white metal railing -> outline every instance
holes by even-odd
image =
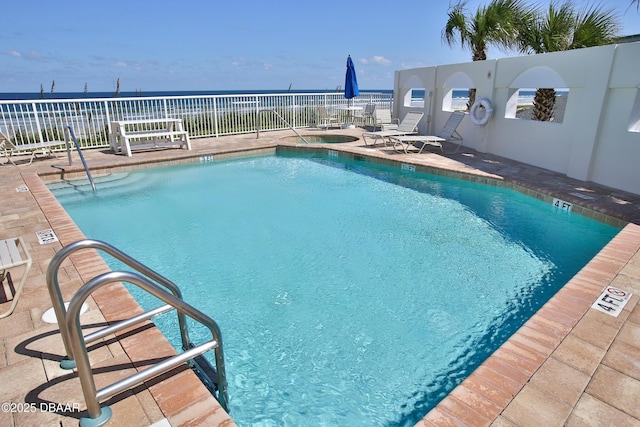
[[[317,124],[317,106],[325,106],[339,114],[346,114],[346,110],[338,108],[348,104],[342,92],[335,93],[256,94],[115,98],[30,100],[18,101],[0,101],[0,128],[17,146],[35,142],[64,141],[65,126],[72,126],[82,148],[109,147],[110,121],[125,120],[178,118],[183,120],[185,128],[193,138],[206,137],[255,132],[259,110],[272,109],[293,127],[309,127]],[[351,100],[349,104],[357,106],[372,102],[377,104],[378,108],[391,109],[392,93],[365,93]],[[288,127],[275,115],[263,119],[260,130],[280,130]]]

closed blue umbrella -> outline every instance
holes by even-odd
[[[355,97],[359,95],[359,91],[355,69],[351,58],[349,54],[347,61],[347,66],[345,82],[345,91],[344,95],[348,102],[348,107],[347,116],[349,119],[351,115],[350,104],[350,100]],[[349,127],[353,127],[352,122]]]
[[[355,69],[351,58],[349,54],[347,61],[347,66],[345,82],[345,95],[344,95],[346,99],[351,99],[359,95],[359,91]]]

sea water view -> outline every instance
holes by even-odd
[[[141,97],[193,96],[214,95],[228,95],[274,94],[327,93],[340,92],[340,90],[333,91],[325,90],[245,90],[215,90],[209,91],[204,90],[200,91],[150,91],[122,92],[117,95],[122,98]],[[0,101],[4,100],[69,99],[74,99],[78,100],[94,98],[114,98],[114,92],[78,92],[44,93],[28,92],[26,93],[0,93]],[[458,103],[468,100],[469,93],[469,89],[452,89],[452,97]],[[419,106],[424,101],[425,93],[425,89],[413,89],[411,98],[415,106]],[[520,97],[520,103],[531,103],[535,94],[535,89],[521,90]],[[362,95],[382,93],[380,94],[392,94],[393,90],[383,89],[381,90],[359,90]]]
[[[114,96],[114,92],[66,92],[44,93],[35,92],[15,93],[0,93],[0,100],[35,100],[40,99],[44,100],[57,99],[78,99],[76,100],[99,98],[120,98],[143,97],[195,96],[218,95],[250,95],[283,94],[322,93],[329,93],[342,92],[339,88],[336,90],[290,90],[285,89],[281,90],[213,90],[177,91],[123,91]],[[361,90],[360,92],[364,94],[383,93],[391,94],[392,90]]]

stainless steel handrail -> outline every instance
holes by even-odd
[[[58,271],[63,261],[73,253],[85,249],[97,249],[101,250],[147,277],[162,285],[178,298],[182,299],[182,293],[176,284],[106,242],[89,239],[74,242],[64,247],[53,256],[46,273],[47,286],[55,314],[57,319],[66,319],[66,311],[58,280]],[[60,365],[63,369],[74,369],[75,365],[73,353],[66,328],[61,326],[60,331],[67,355],[67,358],[62,361]],[[178,319],[182,340],[182,344],[183,348],[188,348],[190,341],[187,326],[186,319],[182,313],[178,313]]]
[[[218,395],[219,402],[224,409],[228,410],[227,384],[220,328],[212,319],[162,288],[148,279],[136,273],[121,271],[112,271],[98,276],[85,283],[76,293],[70,302],[65,323],[66,328],[69,332],[73,351],[76,357],[78,376],[81,382],[84,398],[87,405],[87,411],[90,419],[99,419],[103,416],[99,401],[105,399],[163,373],[209,350],[214,349],[216,364]],[[183,353],[167,359],[153,366],[110,385],[97,392],[95,385],[80,322],[80,311],[83,303],[93,292],[101,287],[114,282],[126,282],[137,286],[200,323],[206,326],[212,334],[212,340],[187,350]]]
[[[82,163],[87,175],[92,188],[95,193],[96,187],[88,167],[81,150],[71,126],[66,126],[68,130],[70,137],[74,143]],[[67,152],[70,166],[72,164],[70,147],[67,142]]]
[[[256,139],[259,139],[259,134],[261,126],[261,120],[260,118],[262,113],[267,112],[272,112],[281,119],[282,119],[287,126],[299,137],[308,145],[308,141],[290,124],[288,122],[280,113],[273,109],[260,109],[258,112],[258,116],[256,124]]]
[[[228,411],[228,395],[221,334],[219,327],[212,319],[183,301],[182,295],[178,287],[171,281],[109,244],[102,241],[87,239],[72,243],[61,249],[51,260],[46,275],[48,289],[67,355],[59,365],[64,369],[72,369],[77,367],[89,415],[84,424],[94,426],[104,424],[111,417],[111,410],[107,407],[101,408],[97,402],[160,374],[214,348],[216,364],[218,399],[223,408]],[[86,344],[149,319],[176,308],[181,335],[183,353],[165,360],[154,366],[96,392],[86,348]],[[81,305],[91,293],[100,287],[113,282],[127,282],[137,286],[165,302],[165,305],[114,324],[83,337],[79,318]],[[58,281],[58,271],[63,261],[72,254],[83,249],[99,249],[103,251],[137,271],[137,273],[121,271],[101,274],[86,282],[76,293],[70,301],[68,311],[65,307]],[[196,346],[190,342],[187,326],[186,315],[206,326],[211,332],[213,340]]]

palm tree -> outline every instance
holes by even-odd
[[[530,9],[523,0],[493,0],[486,6],[480,6],[473,15],[466,13],[466,1],[462,0],[448,11],[448,20],[444,29],[442,37],[450,46],[456,43],[458,37],[462,47],[471,49],[472,55],[472,61],[486,60],[488,44],[507,49],[516,47],[518,31],[531,14]],[[470,89],[468,107],[475,102],[475,88]]]
[[[552,2],[545,14],[539,13],[523,23],[523,27],[519,34],[519,42],[521,52],[536,54],[561,51],[608,44],[614,40],[618,31],[618,18],[612,9],[605,9],[599,5],[591,5],[577,12],[574,3],[570,0],[563,3]],[[556,95],[555,88],[537,88],[534,100],[533,120],[550,121],[552,118]]]

